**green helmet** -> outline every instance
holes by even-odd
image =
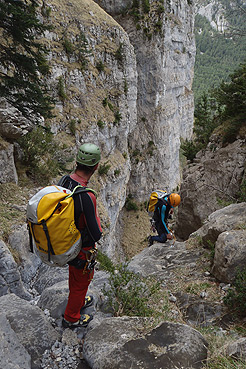
[[[88,143],[84,143],[86,144],[81,145],[78,151],[76,158],[76,162],[83,165],[88,166],[94,166],[100,161],[101,155],[99,147],[94,144]]]

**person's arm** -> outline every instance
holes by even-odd
[[[163,205],[161,209],[161,220],[163,225],[165,229],[167,234],[168,234],[170,233],[168,229],[167,225],[165,221],[165,215],[166,209],[166,205]]]

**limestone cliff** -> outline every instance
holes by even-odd
[[[143,9],[143,2],[138,2],[140,8],[134,9],[132,1],[98,1],[98,4],[90,0],[60,0],[40,1],[40,17],[43,21],[52,25],[52,30],[46,32],[44,39],[50,50],[48,57],[51,70],[47,82],[56,101],[54,118],[42,124],[48,124],[58,141],[64,144],[73,156],[81,142],[92,141],[99,145],[103,154],[102,164],[107,168],[107,174],[96,175],[91,184],[98,191],[101,216],[104,230],[103,248],[111,255],[117,254],[115,234],[118,219],[128,192],[143,201],[155,185],[171,190],[180,183],[179,157],[180,137],[189,138],[192,132],[193,120],[193,95],[191,90],[195,52],[193,28],[193,6],[191,1],[149,1],[149,9]],[[27,128],[29,121],[19,127],[12,118],[11,107],[6,107],[7,114],[3,114],[1,135],[6,138],[10,122],[18,131]],[[16,173],[8,176],[17,182]],[[2,168],[7,165],[2,154]],[[15,139],[13,136],[10,140],[14,144]]]
[[[131,11],[129,1],[109,1],[98,0],[97,2],[104,7],[106,11],[111,13],[127,32],[136,55],[138,76],[137,85],[138,89],[137,104],[137,123],[129,138],[129,145],[132,155],[132,167],[131,176],[128,188],[130,192],[134,194],[141,200],[146,199],[146,194],[153,188],[157,186],[171,191],[180,183],[179,156],[180,138],[191,138],[193,123],[193,95],[192,91],[193,69],[195,53],[193,14],[192,2],[174,1],[149,1],[148,13],[140,4]]]

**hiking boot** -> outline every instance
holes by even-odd
[[[148,247],[152,246],[153,244],[152,236],[149,236],[147,240],[148,240]]]
[[[87,314],[83,314],[77,322],[70,322],[66,320],[63,318],[62,322],[62,326],[65,328],[75,329],[76,328],[83,327],[83,328],[87,327],[89,323],[93,318],[92,316]]]
[[[85,303],[83,307],[80,309],[82,310],[92,305],[93,303],[93,296],[91,296],[87,295],[85,298]]]

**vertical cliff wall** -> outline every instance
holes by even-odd
[[[99,173],[95,174],[90,184],[98,193],[100,211],[104,233],[102,248],[113,258],[120,253],[119,242],[115,241],[118,231],[118,219],[125,202],[127,193],[133,193],[139,200],[143,201],[155,185],[171,190],[180,183],[179,156],[180,138],[190,137],[193,123],[193,97],[191,89],[194,59],[193,8],[191,1],[130,1],[109,1],[75,0],[40,0],[40,19],[53,27],[45,33],[44,41],[49,49],[48,59],[51,69],[46,81],[55,100],[54,118],[40,123],[49,127],[64,150],[64,157],[74,157],[80,143],[91,141],[99,145],[102,151],[102,160]],[[12,118],[11,107],[6,107],[3,114],[1,135],[13,144],[14,138],[9,139],[7,127],[16,125]],[[4,168],[8,164],[1,159],[1,164]],[[15,172],[10,179],[18,180]],[[32,125],[34,120],[26,123]]]
[[[131,154],[132,169],[128,189],[141,200],[146,199],[146,194],[156,186],[170,190],[174,189],[180,182],[179,152],[181,138],[190,138],[192,133],[194,109],[192,87],[195,52],[193,1],[149,1],[149,9],[144,8],[143,2],[138,1],[138,6],[132,7],[134,2],[124,1],[108,1],[98,0],[98,3],[114,16],[117,21],[121,24],[128,34],[136,55],[138,79],[137,86],[138,90],[137,99],[137,124],[129,137],[129,146]]]
[[[130,156],[128,150],[128,138],[137,123],[136,105],[137,97],[137,78],[136,59],[133,47],[126,32],[116,21],[94,2],[90,0],[73,0],[68,2],[64,0],[55,0],[45,4],[52,9],[48,20],[53,26],[53,31],[47,32],[46,37],[49,41],[51,51],[49,57],[52,70],[48,83],[53,87],[54,95],[57,99],[56,108],[56,117],[50,122],[51,128],[58,138],[69,146],[74,154],[79,145],[84,142],[94,142],[100,146],[102,153],[102,160],[99,167],[100,171],[94,175],[90,184],[98,192],[99,200],[99,206],[104,234],[102,247],[112,256],[118,254],[114,237],[118,215],[125,203],[126,191],[131,171]],[[71,122],[73,122],[73,134],[71,134]]]

